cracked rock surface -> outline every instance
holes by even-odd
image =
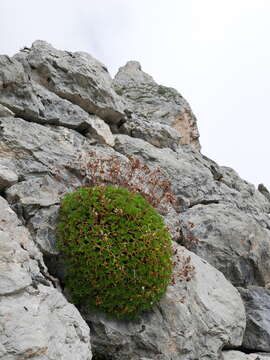
[[[242,295],[252,284],[262,292],[270,285],[270,203],[265,189],[261,186],[259,190],[239,177],[233,169],[222,167],[201,154],[196,120],[188,104],[176,90],[159,85],[148,75],[143,72],[137,62],[130,62],[120,70],[113,81],[104,65],[87,53],[60,51],[43,41],[36,41],[30,49],[25,49],[12,57],[0,56],[0,360],[32,360],[91,360],[92,353],[105,356],[105,360],[221,360],[223,355],[225,360],[243,359],[252,360],[257,358],[237,351],[235,347],[242,347],[246,318],[243,302],[238,291],[234,286],[238,286]],[[160,168],[172,185],[173,192],[177,198],[180,212],[172,208],[163,216],[173,235],[179,256],[176,260],[177,280],[169,286],[166,296],[153,310],[142,314],[135,322],[109,320],[104,314],[93,314],[71,304],[65,297],[65,271],[60,255],[55,247],[55,229],[60,200],[65,194],[87,184],[90,180],[87,167],[98,159],[116,158],[124,169],[131,156],[141,159],[151,169]],[[265,306],[257,317],[259,329],[264,329],[269,309]],[[250,330],[251,338],[255,330],[247,326],[246,337]],[[250,351],[258,352],[250,342]],[[190,252],[179,245],[187,247]]]
[[[245,331],[243,342],[243,347],[249,350],[255,350],[259,351],[270,352],[270,290],[263,288],[255,286],[250,286],[246,289],[238,288],[244,303],[246,309],[247,325]]]
[[[53,284],[53,278],[49,275],[43,262],[42,255],[34,244],[28,231],[19,220],[8,204],[6,200],[0,197],[0,359],[7,360],[15,360],[32,358],[41,360],[50,359],[91,360],[91,351],[89,329],[76,308],[66,300],[62,294]]]
[[[128,108],[133,114],[134,119],[124,124],[123,129],[126,134],[130,135],[135,132],[137,138],[141,138],[159,147],[173,147],[173,145],[181,143],[183,145],[190,144],[194,150],[199,151],[201,147],[199,141],[199,134],[197,126],[197,121],[188,103],[175,89],[159,85],[155,82],[151,76],[142,71],[141,66],[137,61],[129,61],[126,65],[120,68],[113,81],[113,86],[116,92],[124,98],[128,105]],[[157,135],[152,137],[147,134],[153,129],[155,133],[162,130],[165,134],[164,139],[167,139],[167,144],[161,141]],[[168,124],[174,131],[168,131]],[[142,124],[142,129],[138,124]]]

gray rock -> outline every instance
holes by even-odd
[[[89,138],[96,142],[103,144],[107,144],[111,146],[114,144],[112,135],[109,126],[101,119],[94,115],[89,114],[77,105],[58,96],[33,80],[31,72],[27,73],[27,68],[25,69],[20,62],[13,58],[9,58],[6,56],[0,56],[0,103],[8,107],[5,112],[5,116],[12,116],[13,114],[26,120],[43,124],[60,125],[86,133]],[[2,112],[0,107],[0,118]]]
[[[53,279],[48,273],[42,259],[42,255],[34,245],[29,233],[8,205],[7,201],[0,197],[0,359],[13,360],[32,358],[36,359],[91,360],[91,351],[89,329],[74,306],[68,303],[62,294],[53,285]]]
[[[0,117],[12,116],[16,115],[13,112],[6,107],[0,104]]]
[[[121,99],[114,91],[111,86],[112,80],[105,66],[90,55],[83,52],[67,52],[54,49],[52,46],[44,41],[35,41],[29,51],[20,53],[15,56],[15,59],[22,63],[27,73],[30,73],[31,78],[38,83],[60,97],[78,105],[88,113],[93,113],[105,120],[112,123],[117,123],[124,118],[124,107]]]
[[[90,120],[89,121],[89,125],[91,125],[87,130],[86,136],[91,140],[92,138],[94,143],[98,143],[107,145],[112,146],[114,146],[114,137],[111,132],[110,128],[104,121],[100,119],[96,116],[92,116]]]
[[[109,354],[114,359],[127,359],[138,360],[142,358],[166,360],[186,360],[207,358],[215,360],[220,358],[220,349],[224,346],[239,346],[242,341],[242,337],[245,326],[245,313],[241,299],[237,291],[224,277],[221,273],[192,253],[176,245],[178,252],[177,264],[175,270],[176,277],[175,284],[168,287],[165,297],[161,301],[159,305],[154,307],[153,310],[145,312],[132,321],[114,320],[101,314],[93,313],[83,313],[90,326],[93,351],[105,355]],[[186,280],[183,270],[186,265],[194,266],[196,270],[191,270],[191,281]],[[189,255],[192,262],[186,262]]]
[[[61,127],[45,127],[41,125],[28,122],[18,118],[1,118],[0,122],[1,132],[1,143],[0,147],[4,150],[0,152],[0,169],[3,168],[13,169],[21,180],[6,190],[6,195],[11,204],[19,204],[26,217],[32,216],[34,211],[41,207],[54,205],[59,203],[61,197],[64,193],[72,191],[83,184],[84,180],[84,176],[82,172],[82,161],[78,161],[78,157],[90,157],[89,153],[96,150],[98,156],[104,154],[108,154],[115,153],[109,148],[95,147],[91,145],[92,141],[72,130]]]
[[[0,350],[0,359],[11,360],[34,358],[32,359],[73,360],[90,360],[92,356],[89,338],[89,329],[74,306],[68,303],[61,293],[52,288],[40,285],[37,291],[19,293],[11,297],[6,296],[1,299],[0,306],[0,343],[2,344]]]
[[[0,271],[1,275],[0,290],[0,296],[13,294],[19,292],[24,289],[28,286],[32,284],[32,279],[26,266],[28,258],[28,254],[22,251],[17,246],[17,251],[14,251],[15,246],[10,241],[9,234],[1,230],[0,233]],[[7,261],[8,257],[12,257],[11,256],[13,250],[14,252],[14,257],[12,262]],[[25,232],[21,234],[25,236]]]
[[[174,150],[180,145],[181,137],[180,133],[172,127],[162,123],[154,122],[148,120],[132,119],[132,121],[127,121],[119,128],[120,132],[131,136],[136,138],[140,138],[157,147],[161,148],[166,147],[170,148]]]
[[[88,152],[93,149],[90,145],[90,141],[77,132],[61,127],[47,127],[37,124],[28,122],[18,118],[1,118],[0,122],[1,140],[0,164],[9,168],[16,172],[21,180],[26,181],[32,177],[36,182],[44,176],[51,177],[50,181],[64,180],[64,182],[68,182],[67,186],[71,183],[75,186],[79,184],[76,176],[71,171],[66,169],[69,163],[71,168],[80,153]],[[76,184],[73,184],[75,180]]]
[[[56,225],[59,208],[59,205],[53,205],[48,207],[42,208],[36,212],[34,216],[31,217],[28,223],[28,227],[36,242],[41,250],[43,254],[57,255],[58,252],[55,246],[56,244]]]
[[[226,277],[238,286],[246,286],[247,284],[264,285],[269,282],[270,250],[270,230],[269,203],[265,197],[250,184],[241,179],[232,169],[219,166],[199,153],[191,151],[186,148],[178,148],[176,152],[169,149],[159,149],[140,139],[136,139],[125,135],[116,135],[115,149],[125,155],[134,155],[142,159],[150,166],[160,167],[167,175],[172,184],[173,190],[177,197],[181,206],[181,213],[177,218],[182,226],[179,235],[179,241],[183,242],[184,236],[185,244],[224,273]],[[216,180],[216,172],[222,174],[221,180]]]
[[[265,229],[251,216],[240,210],[236,207],[223,203],[200,205],[195,205],[180,215],[180,219],[182,226],[183,243],[198,255],[205,259],[218,269],[236,286],[246,286],[255,284],[263,286],[270,281],[270,234],[269,230]],[[196,241],[189,241],[191,235]]]
[[[10,186],[14,184],[18,181],[18,177],[16,173],[10,168],[3,166],[0,165],[0,191],[1,191]]]
[[[221,354],[223,354],[223,360],[270,360],[270,354],[262,353],[258,353],[246,354],[239,351],[231,350],[229,351],[225,351]]]
[[[243,343],[243,347],[250,350],[255,351],[259,351],[270,352],[270,290],[260,287],[248,287],[247,289],[239,288],[240,293],[245,306],[247,319],[247,324],[244,336]]]
[[[28,206],[47,207],[59,203],[60,195],[66,193],[68,188],[61,183],[57,181],[49,175],[44,175],[43,177],[37,178],[33,177],[25,181],[20,182],[12,186],[6,191],[6,195],[8,200],[10,204],[18,202],[25,208]]]
[[[270,193],[268,189],[263,185],[265,184],[259,184],[258,187],[258,191],[260,191],[270,202]]]
[[[127,104],[127,108],[133,113],[142,121],[164,124],[173,128],[179,133],[181,144],[190,144],[194,150],[200,151],[199,134],[197,127],[197,121],[188,103],[175,89],[159,85],[154,81],[152,77],[142,71],[139,63],[135,61],[129,61],[126,65],[120,68],[113,81],[113,85],[116,92],[124,98]],[[139,130],[131,136],[134,136],[149,141],[149,132],[146,134]],[[158,138],[166,142],[167,130],[165,133],[161,126]],[[126,128],[130,128],[130,126],[136,127],[132,120],[126,121],[132,125],[127,124]],[[153,125],[155,132],[153,137],[156,138],[158,129]],[[174,131],[174,138],[176,134]],[[153,143],[155,139],[150,142]]]

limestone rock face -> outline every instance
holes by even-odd
[[[11,59],[5,56],[0,56],[0,102],[2,109],[0,107],[0,116],[11,116],[14,112],[17,117],[21,117],[28,121],[32,121],[43,124],[62,125],[85,133],[94,141],[113,146],[113,137],[109,127],[103,120],[92,114],[88,113],[79,106],[67,100],[61,95],[59,96],[52,91],[49,91],[41,82],[33,72],[33,67],[30,66],[26,56],[20,54]],[[40,46],[34,47],[35,51],[44,49],[45,43],[41,42]],[[93,64],[88,64],[89,68],[92,69]],[[106,95],[103,102],[107,101]],[[5,112],[3,111],[4,106],[5,105]],[[39,54],[35,56],[43,56]]]
[[[27,73],[31,72],[29,77],[61,98],[66,99],[72,103],[78,105],[88,113],[93,113],[110,122],[119,122],[123,117],[123,109],[121,100],[111,87],[111,78],[105,66],[89,54],[82,52],[71,53],[54,49],[51,45],[43,41],[35,41],[29,51],[21,52],[14,57],[24,66]]]
[[[170,148],[176,150],[181,142],[181,136],[179,131],[168,125],[157,122],[150,121],[145,119],[141,120],[138,118],[134,118],[129,120],[122,125],[119,130],[123,133],[131,136],[136,138],[140,138],[155,146],[159,148]]]
[[[14,184],[18,181],[18,177],[16,173],[11,169],[7,167],[3,166],[1,166],[0,175],[0,191]]]
[[[240,179],[234,171],[228,168],[222,168],[199,153],[180,147],[176,152],[169,149],[159,149],[140,139],[135,139],[125,135],[117,135],[115,149],[126,155],[136,155],[149,164],[159,167],[165,171],[173,185],[174,192],[177,196],[182,208],[178,216],[181,226],[178,241],[186,246],[220,270],[234,284],[238,286],[245,286],[249,284],[263,286],[269,282],[270,271],[270,231],[269,202],[254,186]],[[216,174],[213,169],[222,176],[220,180],[215,179]]]
[[[188,103],[175,89],[158,85],[151,76],[143,72],[139,63],[135,61],[129,61],[126,65],[120,68],[113,81],[113,85],[116,92],[126,100],[128,108],[134,115],[134,120],[127,121],[122,127],[126,134],[133,136],[131,123],[135,121],[136,137],[141,138],[159,147],[166,147],[162,143],[158,144],[150,141],[148,136],[136,126],[136,122],[140,121],[144,123],[149,127],[156,129],[156,123],[159,123],[162,130],[162,125],[168,125],[176,130],[180,137],[180,143],[191,145],[194,150],[200,151],[199,134],[197,127],[197,121]]]
[[[183,227],[183,235],[188,237],[190,230],[198,242],[191,244],[191,249],[218,269],[236,286],[246,286],[255,284],[263,286],[270,282],[270,263],[269,255],[270,253],[269,230],[264,228],[250,215],[229,204],[221,203],[214,203],[206,206],[199,204],[192,207],[180,216]]]
[[[0,346],[0,360],[20,360],[30,358],[34,360],[91,360],[89,329],[81,314],[91,327],[92,352],[105,356],[105,360],[219,360],[242,359],[253,360],[258,351],[268,351],[268,294],[270,267],[270,204],[267,190],[262,185],[258,189],[240,178],[234,170],[220,166],[200,153],[196,120],[187,103],[175,90],[157,85],[150,76],[144,73],[137,62],[129,62],[112,80],[105,67],[91,56],[82,52],[73,53],[57,50],[45,42],[36,41],[30,49],[25,49],[13,57],[0,56]],[[125,177],[125,168],[132,163],[132,157],[141,160],[145,169],[155,169],[166,177],[165,185],[170,182],[178,204],[161,213],[175,240],[177,275],[160,304],[131,322],[109,319],[102,314],[93,314],[77,306],[81,313],[64,297],[69,295],[65,288],[65,267],[55,244],[56,238],[55,231],[60,200],[65,194],[90,183],[94,176],[88,170],[101,159],[116,159],[122,170],[120,176]],[[256,325],[260,330],[250,325],[251,317],[261,320]],[[237,351],[248,346],[252,354],[246,355]],[[248,322],[243,343],[243,337],[246,319],[243,300],[246,306]],[[243,301],[233,285],[239,286]],[[260,334],[259,341],[255,335],[258,330]],[[186,246],[192,253],[179,246]],[[255,344],[248,339],[257,339]]]
[[[83,312],[85,318],[90,325],[93,348],[100,354],[106,355],[110,354],[113,359],[131,359],[138,360],[142,358],[164,360],[186,360],[207,358],[208,359],[219,359],[221,355],[220,350],[223,346],[239,346],[242,341],[242,337],[245,326],[245,314],[242,302],[237,291],[224,277],[221,273],[194,254],[177,245],[174,246],[177,251],[175,273],[180,275],[176,276],[174,285],[169,286],[166,295],[152,311],[145,312],[134,321],[117,321],[95,313]],[[183,264],[190,255],[190,266],[195,266],[189,282],[183,275]]]
[[[0,197],[0,359],[11,360],[34,358],[32,359],[66,359],[91,360],[91,351],[89,329],[76,308],[67,302],[63,295],[55,288],[54,279],[49,275],[43,262],[41,254],[34,244],[27,229],[21,223],[9,206],[6,200]]]
[[[265,288],[257,287],[251,287],[251,286],[246,289],[239,288],[240,293],[244,302],[246,310],[247,321],[247,325],[243,341],[243,347],[247,349],[255,350],[259,351],[270,352],[270,290]]]

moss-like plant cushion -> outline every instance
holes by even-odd
[[[75,303],[87,306],[90,310],[101,311],[118,318],[133,318],[143,310],[149,309],[161,299],[171,278],[172,268],[172,257],[171,238],[161,216],[156,211],[141,195],[130,193],[127,189],[108,186],[100,186],[91,188],[82,188],[73,193],[65,195],[61,203],[58,227],[58,247],[63,255],[67,266],[67,274],[66,285]]]

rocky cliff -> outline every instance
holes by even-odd
[[[25,48],[13,57],[0,55],[0,360],[85,360],[96,359],[143,360],[235,360],[270,359],[270,203],[267,191],[259,191],[252,185],[241,179],[233,169],[220,166],[200,153],[199,136],[196,119],[185,99],[174,89],[156,84],[152,77],[143,72],[139,63],[132,61],[120,69],[115,78],[111,79],[106,67],[87,53],[60,51],[43,41],[36,41],[31,48]],[[90,170],[101,161],[116,160],[123,171],[135,157],[152,169],[158,169],[170,182],[179,207],[161,212],[174,237],[175,263],[175,279],[168,288],[165,296],[159,304],[132,321],[116,320],[78,308],[68,301],[68,295],[64,288],[64,270],[55,245],[55,227],[61,196],[87,184],[93,175]],[[105,175],[100,174],[102,181],[111,182]]]

